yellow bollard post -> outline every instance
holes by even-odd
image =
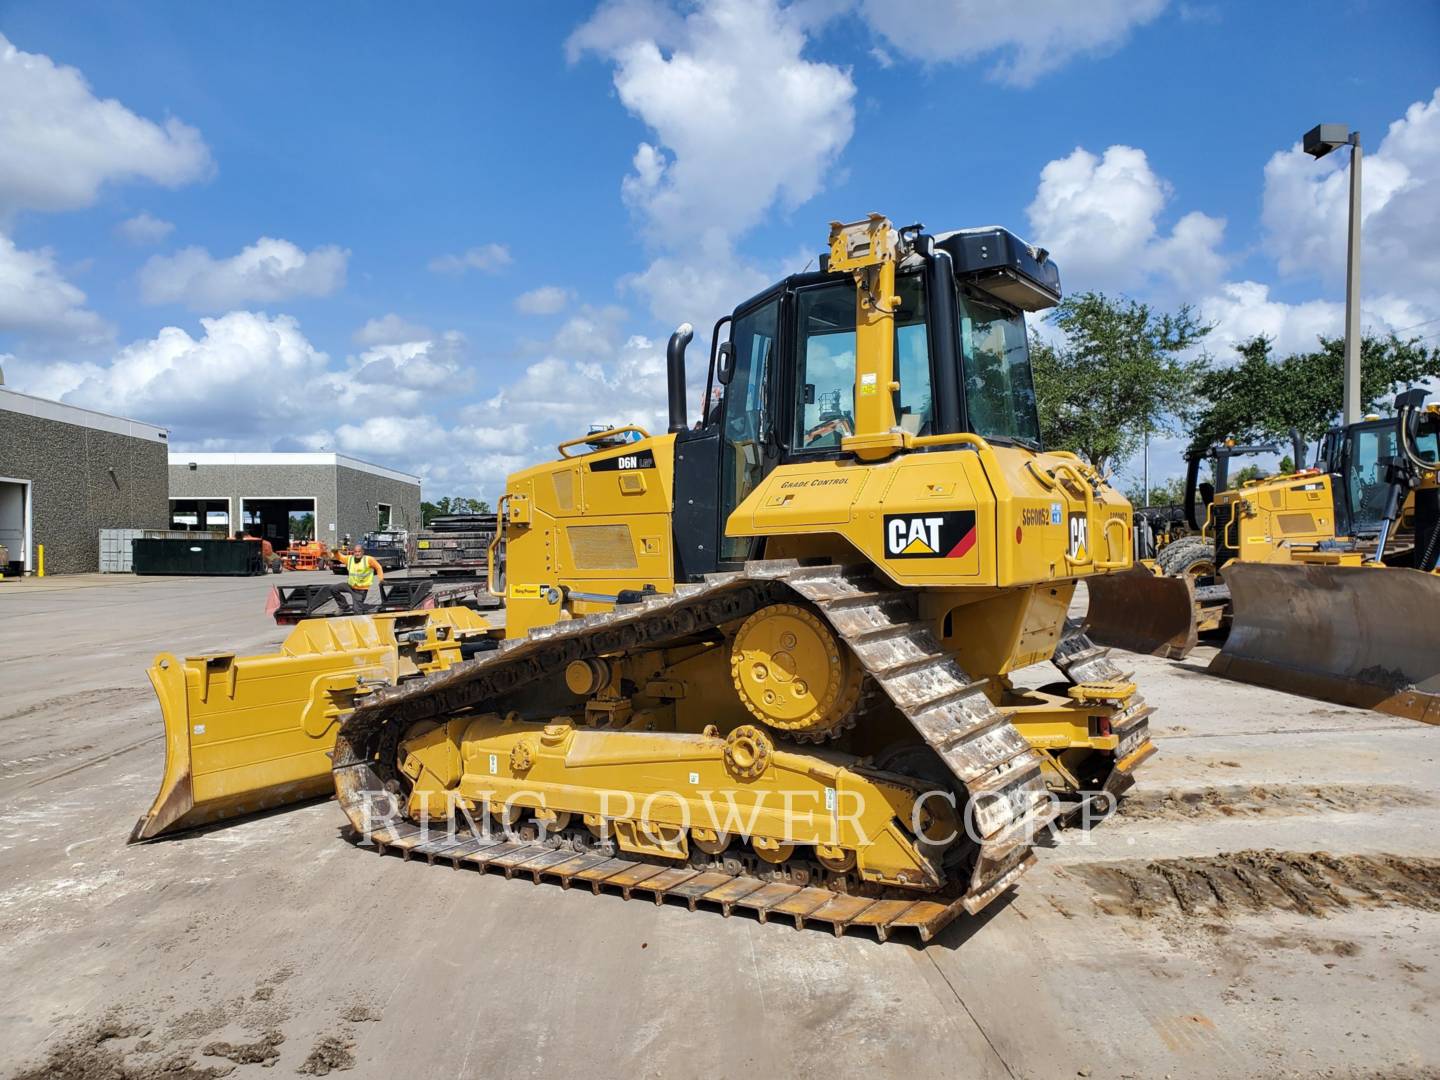
[[[37,544],[37,577],[45,577],[44,560],[44,548],[43,544]]]

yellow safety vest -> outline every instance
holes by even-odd
[[[349,587],[356,590],[368,590],[373,583],[374,575],[374,570],[370,563],[370,556],[362,556],[358,558],[351,556],[346,557]]]

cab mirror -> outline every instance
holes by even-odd
[[[726,341],[719,346],[717,362],[716,378],[720,385],[729,386],[734,374],[734,351],[732,342]]]

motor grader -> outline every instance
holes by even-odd
[[[334,788],[357,837],[383,851],[689,902],[886,935],[911,928],[927,939],[962,911],[979,912],[1031,865],[1030,839],[1057,812],[1051,795],[1119,794],[1149,754],[1148,707],[1124,674],[1065,617],[1077,581],[1131,565],[1130,505],[1073,454],[1041,451],[1023,315],[1058,303],[1059,274],[1047,254],[994,227],[933,235],[877,216],[833,227],[820,271],[793,275],[745,302],[715,326],[700,420],[692,426],[686,412],[688,324],[672,335],[667,352],[670,430],[657,436],[632,426],[562,442],[557,458],[509,477],[490,558],[492,590],[506,598],[504,640],[471,658],[406,677],[354,679],[331,694]],[[228,684],[187,661],[191,697],[217,684],[239,710],[252,693],[244,659],[227,658]],[[1017,686],[1011,674],[1050,660],[1060,679],[1040,689]],[[278,726],[308,692],[297,677],[293,701],[270,715]]]

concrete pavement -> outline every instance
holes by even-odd
[[[1011,895],[924,949],[734,918],[378,857],[340,840],[341,813],[325,801],[181,838],[128,848],[124,838],[153,795],[163,762],[159,715],[143,672],[154,652],[265,651],[284,637],[262,612],[269,579],[95,578],[0,582],[0,971],[0,1075],[168,1077],[255,1076],[350,1067],[354,1076],[736,1077],[779,1076],[1045,1077],[1426,1076],[1440,1075],[1440,893],[1426,871],[1440,856],[1439,729],[1212,679],[1203,672],[1205,649],[1184,663],[1124,657],[1158,711],[1153,728],[1162,752],[1143,768],[1133,807],[1080,843],[1066,833]],[[1231,894],[1236,853],[1324,851],[1347,867],[1399,875],[1372,900],[1314,903],[1261,883],[1254,895]],[[1219,880],[1209,895],[1190,886]]]

